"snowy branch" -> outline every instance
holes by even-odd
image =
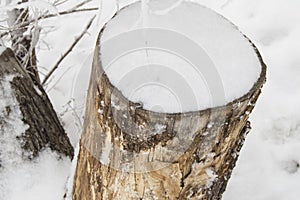
[[[73,49],[78,43],[87,32],[90,27],[96,16],[97,15],[94,15],[89,22],[83,31],[75,40],[69,48],[61,57],[50,71],[46,76],[42,83],[43,86],[51,76],[59,66],[64,59],[71,53]]]
[[[9,30],[0,34],[0,38],[6,36],[13,31],[21,29],[28,26],[33,23],[40,20],[45,19],[51,18],[53,17],[57,17],[59,16],[71,14],[81,12],[95,11],[99,9],[98,7],[92,7],[90,8],[85,8],[73,10],[62,11],[57,13],[58,14],[51,14],[43,15],[39,17],[36,19],[31,20],[27,22],[25,22],[11,28],[6,28],[9,29]],[[3,27],[2,29],[4,29]]]

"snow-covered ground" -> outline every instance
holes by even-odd
[[[300,84],[300,42],[299,38],[300,32],[300,0],[294,0],[193,0],[209,7],[217,11],[237,25],[258,47],[268,67],[267,83],[251,117],[252,129],[241,152],[238,162],[223,198],[225,200],[298,200],[300,196],[300,171],[299,167],[300,159],[300,94],[298,88]],[[63,16],[53,19],[42,20],[40,24],[43,28],[40,39],[38,55],[41,73],[45,74],[55,64],[59,57],[71,44],[76,36],[78,36],[89,20],[95,14],[99,15],[89,31],[55,73],[47,86],[47,90],[61,118],[74,146],[78,143],[82,120],[81,116],[84,106],[84,96],[86,92],[93,51],[98,32],[104,22],[114,14],[115,2],[111,0],[102,0],[101,16],[98,12],[87,12]],[[32,176],[28,185],[17,186],[17,191],[25,195],[20,199],[44,199],[45,194],[53,195],[54,191],[62,191],[57,193],[63,193],[67,175],[61,173],[68,171],[70,164],[62,161],[52,163],[47,159],[48,155],[39,159],[34,167],[53,167],[46,168],[45,181],[48,176],[52,181],[42,183],[34,182],[40,174],[31,173],[34,166],[28,171],[28,176]],[[79,2],[76,0],[71,0],[66,4],[62,4],[58,9],[64,9]],[[7,187],[0,186],[0,200],[7,192]],[[94,0],[85,7],[100,6],[100,1]],[[35,186],[46,184],[49,188],[41,188],[39,193],[35,191]],[[125,5],[129,0],[119,0],[121,5]],[[24,188],[23,193],[18,188]],[[16,197],[11,200],[20,200]]]
[[[20,137],[22,133],[24,133],[28,126],[24,124],[21,118],[20,119],[21,113],[19,106],[9,82],[15,77],[12,76],[8,76],[3,79],[0,79],[1,84],[0,93],[0,173],[0,200],[19,200],[23,199],[30,200],[38,200],[43,199],[48,200],[61,199],[66,190],[66,184],[72,164],[68,158],[60,158],[60,156],[46,148],[38,157],[39,158],[33,160],[25,159],[22,151],[19,142],[15,137]],[[10,108],[9,115],[7,110],[8,106]]]

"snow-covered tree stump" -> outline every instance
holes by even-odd
[[[3,149],[0,148],[0,154],[11,153],[13,152],[8,152],[11,148],[15,150],[21,148],[24,155],[30,158],[37,156],[39,152],[48,147],[57,152],[72,158],[74,151],[67,135],[64,130],[48,97],[41,85],[37,84],[35,85],[25,69],[20,65],[11,49],[5,49],[0,56],[0,100],[1,104],[0,121],[0,136],[1,146],[16,144],[16,146]]]
[[[183,103],[181,110],[170,101],[160,98],[163,92],[152,87],[148,91],[132,97],[126,89],[131,88],[135,89],[140,85],[130,86],[138,79],[145,80],[155,74],[152,81],[157,82],[171,79],[170,83],[176,82],[176,87],[182,85],[179,79],[175,79],[168,71],[155,71],[155,67],[143,70],[129,79],[128,84],[121,79],[128,72],[122,72],[123,69],[136,70],[130,67],[132,62],[138,62],[141,57],[145,57],[148,61],[156,58],[157,54],[149,48],[144,49],[141,54],[130,57],[119,65],[114,66],[106,59],[128,43],[114,36],[125,32],[127,38],[132,23],[138,28],[140,3],[136,3],[124,9],[113,18],[101,32],[95,51],[86,108],[85,118],[73,189],[73,200],[80,200],[101,199],[105,200],[112,199],[220,199],[226,187],[246,136],[250,129],[249,115],[252,111],[259,96],[266,77],[266,67],[254,45],[229,22],[212,11],[192,3],[182,3],[167,10],[167,12],[159,10],[155,13],[155,5],[150,9],[152,13],[147,13],[149,27],[171,26],[172,23],[179,23],[179,27],[184,26],[181,33],[186,34],[195,31],[200,34],[189,35],[194,39],[199,41],[216,64],[216,68],[224,87],[224,101],[217,101],[212,107],[201,101],[200,105]],[[142,43],[149,47],[156,42],[149,37],[144,41],[140,42],[138,35],[144,39],[143,33],[152,33],[148,30],[133,34],[134,41],[129,39],[129,43]],[[193,86],[200,94],[200,98],[208,95],[196,82]],[[188,66],[180,64],[182,76],[188,70]],[[111,40],[119,42],[117,46],[105,45]],[[160,101],[160,111],[152,101]],[[172,42],[181,44],[180,48],[185,48],[178,39]],[[164,60],[171,60],[162,53]],[[170,33],[169,38],[178,37]],[[184,98],[187,91],[182,89]],[[161,42],[169,39],[164,36]],[[192,53],[198,53],[191,49]]]

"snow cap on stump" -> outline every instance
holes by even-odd
[[[135,3],[123,9],[107,24],[102,32],[100,40],[100,58],[102,66],[111,83],[130,101],[141,103],[144,109],[157,112],[168,113],[177,113],[202,110],[224,105],[246,94],[258,79],[261,72],[261,63],[251,42],[228,20],[209,9],[198,4],[184,1],[179,4],[170,5],[170,1],[150,1],[147,5],[147,9],[140,3]]]

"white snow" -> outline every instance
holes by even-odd
[[[72,195],[74,180],[74,178],[76,171],[77,164],[79,152],[80,148],[79,149],[79,145],[78,143],[74,151],[74,159],[72,161],[71,168],[69,172],[68,180],[66,186],[67,186],[66,189],[66,200],[72,200]]]
[[[20,109],[10,84],[14,77],[12,76],[6,76],[4,79],[0,80],[3,88],[0,88],[0,178],[0,198],[4,200],[19,200],[23,199],[38,200],[42,199],[47,200],[62,199],[65,191],[65,183],[70,167],[70,161],[66,158],[59,158],[59,156],[47,149],[42,152],[39,157],[30,161],[27,158],[29,154],[24,153],[21,148],[21,140],[16,139],[24,134],[28,127],[28,126],[23,123]]]
[[[19,105],[15,97],[12,89],[10,83],[13,80],[14,76],[7,76],[0,80],[2,86],[0,89],[0,137],[0,165],[3,169],[0,168],[0,172],[4,169],[8,168],[12,165],[17,164],[22,162],[22,152],[20,146],[20,142],[16,138],[20,136],[27,130],[28,126],[23,123],[21,116],[21,112],[19,108]],[[5,183],[1,181],[3,179],[0,179],[0,189],[1,185],[5,185]]]
[[[2,47],[0,43],[0,55],[4,52],[6,48],[3,46]]]
[[[115,108],[116,110],[120,110],[121,107],[119,107],[121,106],[114,103],[116,102],[112,101],[111,102],[111,106]]]
[[[166,127],[168,126],[161,124],[155,124],[155,130],[154,134],[160,134],[164,132],[165,130],[166,132]]]
[[[208,188],[211,187],[213,183],[217,178],[217,174],[216,174],[214,169],[213,168],[209,168],[205,170],[206,174],[208,175],[209,179],[206,184],[207,189]]]
[[[102,99],[100,103],[101,106],[105,106],[104,101]]]
[[[165,9],[161,10],[157,10],[153,12],[157,15],[165,15],[172,10],[181,4],[184,0],[177,0],[177,2],[175,2],[170,6],[169,6]]]
[[[146,27],[148,26],[149,14],[149,0],[142,0],[141,3],[141,11],[140,11],[142,14],[142,27]]]
[[[111,135],[109,134],[107,134],[107,136],[105,140],[105,145],[104,143],[103,151],[102,151],[100,159],[101,163],[108,165],[110,162],[110,158],[109,160],[110,153],[113,147],[112,148],[111,139]]]
[[[39,96],[43,95],[42,91],[36,86],[34,84],[34,87],[35,91],[39,94],[37,95],[41,95]]]
[[[38,200],[42,199],[45,200],[61,200],[65,193],[65,186],[67,178],[69,174],[70,168],[70,162],[68,158],[59,158],[59,156],[48,149],[40,154],[38,158],[32,161],[24,160],[17,164],[11,165],[0,172],[1,177],[0,182],[1,182],[0,193],[2,199],[9,200],[19,200],[23,199]]]
[[[98,108],[98,113],[101,114],[103,114],[103,110],[99,109]]]
[[[160,112],[164,111],[169,113],[193,111],[223,105],[247,93],[259,77],[261,69],[260,63],[253,48],[246,38],[231,23],[209,9],[194,3],[177,1],[168,10],[169,1],[144,1],[140,3],[136,3],[124,9],[113,19],[107,24],[101,39],[101,62],[111,82],[130,100],[136,102],[142,102],[145,109]],[[160,32],[153,36],[150,32],[142,28],[158,28],[162,30],[169,30],[168,35]],[[121,34],[125,35],[134,30],[139,30],[135,37],[119,39],[114,39]],[[189,39],[179,38],[179,34]],[[179,51],[175,45],[179,44]],[[161,44],[167,41],[167,45]],[[140,22],[141,16],[142,12],[142,21]],[[186,40],[191,40],[191,44]]]

